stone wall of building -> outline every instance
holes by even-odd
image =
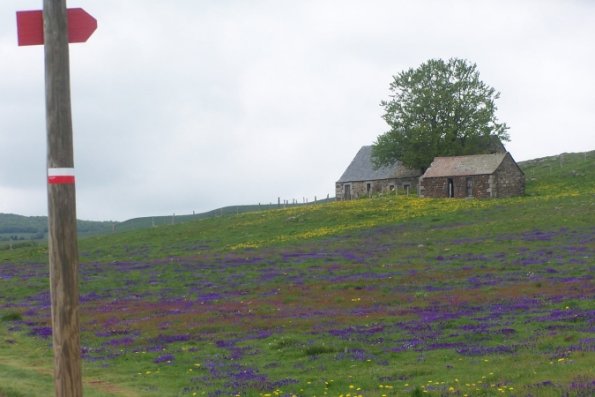
[[[339,201],[343,199],[343,183],[337,182],[336,181],[335,192],[335,197],[337,201]]]
[[[441,198],[448,197],[448,191],[447,178],[424,178],[421,180],[420,195],[423,197]]]
[[[403,178],[352,182],[340,183],[336,183],[336,199],[337,201],[361,198],[381,194],[416,194],[418,186],[418,177],[411,177],[409,178]],[[347,196],[347,192],[349,193],[349,197]]]
[[[488,198],[492,197],[493,183],[493,179],[491,175],[477,175],[472,177],[472,197],[477,198]]]
[[[465,198],[469,197],[480,198],[487,198],[491,197],[492,185],[492,179],[490,175],[473,175],[475,176],[442,177],[424,178],[421,183],[421,194],[423,197],[442,198],[450,197],[449,192],[449,180],[452,181],[452,193],[454,198]]]
[[[495,183],[495,188],[494,197],[510,197],[523,195],[525,190],[525,177],[523,172],[509,154],[504,159],[496,171],[494,175]]]

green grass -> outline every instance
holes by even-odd
[[[5,314],[0,317],[0,321],[4,322],[13,321],[21,321],[22,319],[22,314],[18,312],[10,312]]]
[[[437,200],[408,197],[387,197],[231,214],[203,220],[81,239],[81,339],[84,350],[85,396],[213,396],[218,395],[385,396],[587,396],[593,392],[594,370],[592,317],[595,288],[592,280],[595,230],[595,152],[521,163],[527,177],[527,196],[500,200]],[[46,396],[52,388],[50,339],[41,336],[48,325],[46,248],[37,245],[0,253],[0,395]]]

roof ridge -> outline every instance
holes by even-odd
[[[484,156],[488,156],[501,155],[504,157],[508,152],[496,152],[494,153],[472,154],[467,155],[449,156],[438,156],[434,157],[434,159],[443,158],[462,158],[467,157]]]

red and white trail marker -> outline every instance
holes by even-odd
[[[48,168],[48,184],[75,184],[75,175],[74,168]]]
[[[33,10],[29,11],[17,11],[17,26],[18,46],[43,45],[44,42],[43,12],[39,10]],[[97,20],[81,8],[67,9],[68,25],[68,39],[69,43],[77,43],[86,42],[97,28]]]

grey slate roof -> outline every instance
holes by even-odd
[[[372,146],[363,146],[358,152],[355,157],[337,182],[341,183],[350,182],[356,182],[378,180],[396,178],[415,177],[421,174],[419,171],[410,169],[404,166],[398,161],[391,166],[387,166],[375,169],[372,162]]]
[[[507,153],[495,153],[488,154],[448,157],[436,157],[421,178],[460,176],[483,175],[489,175],[495,172],[502,162]]]

